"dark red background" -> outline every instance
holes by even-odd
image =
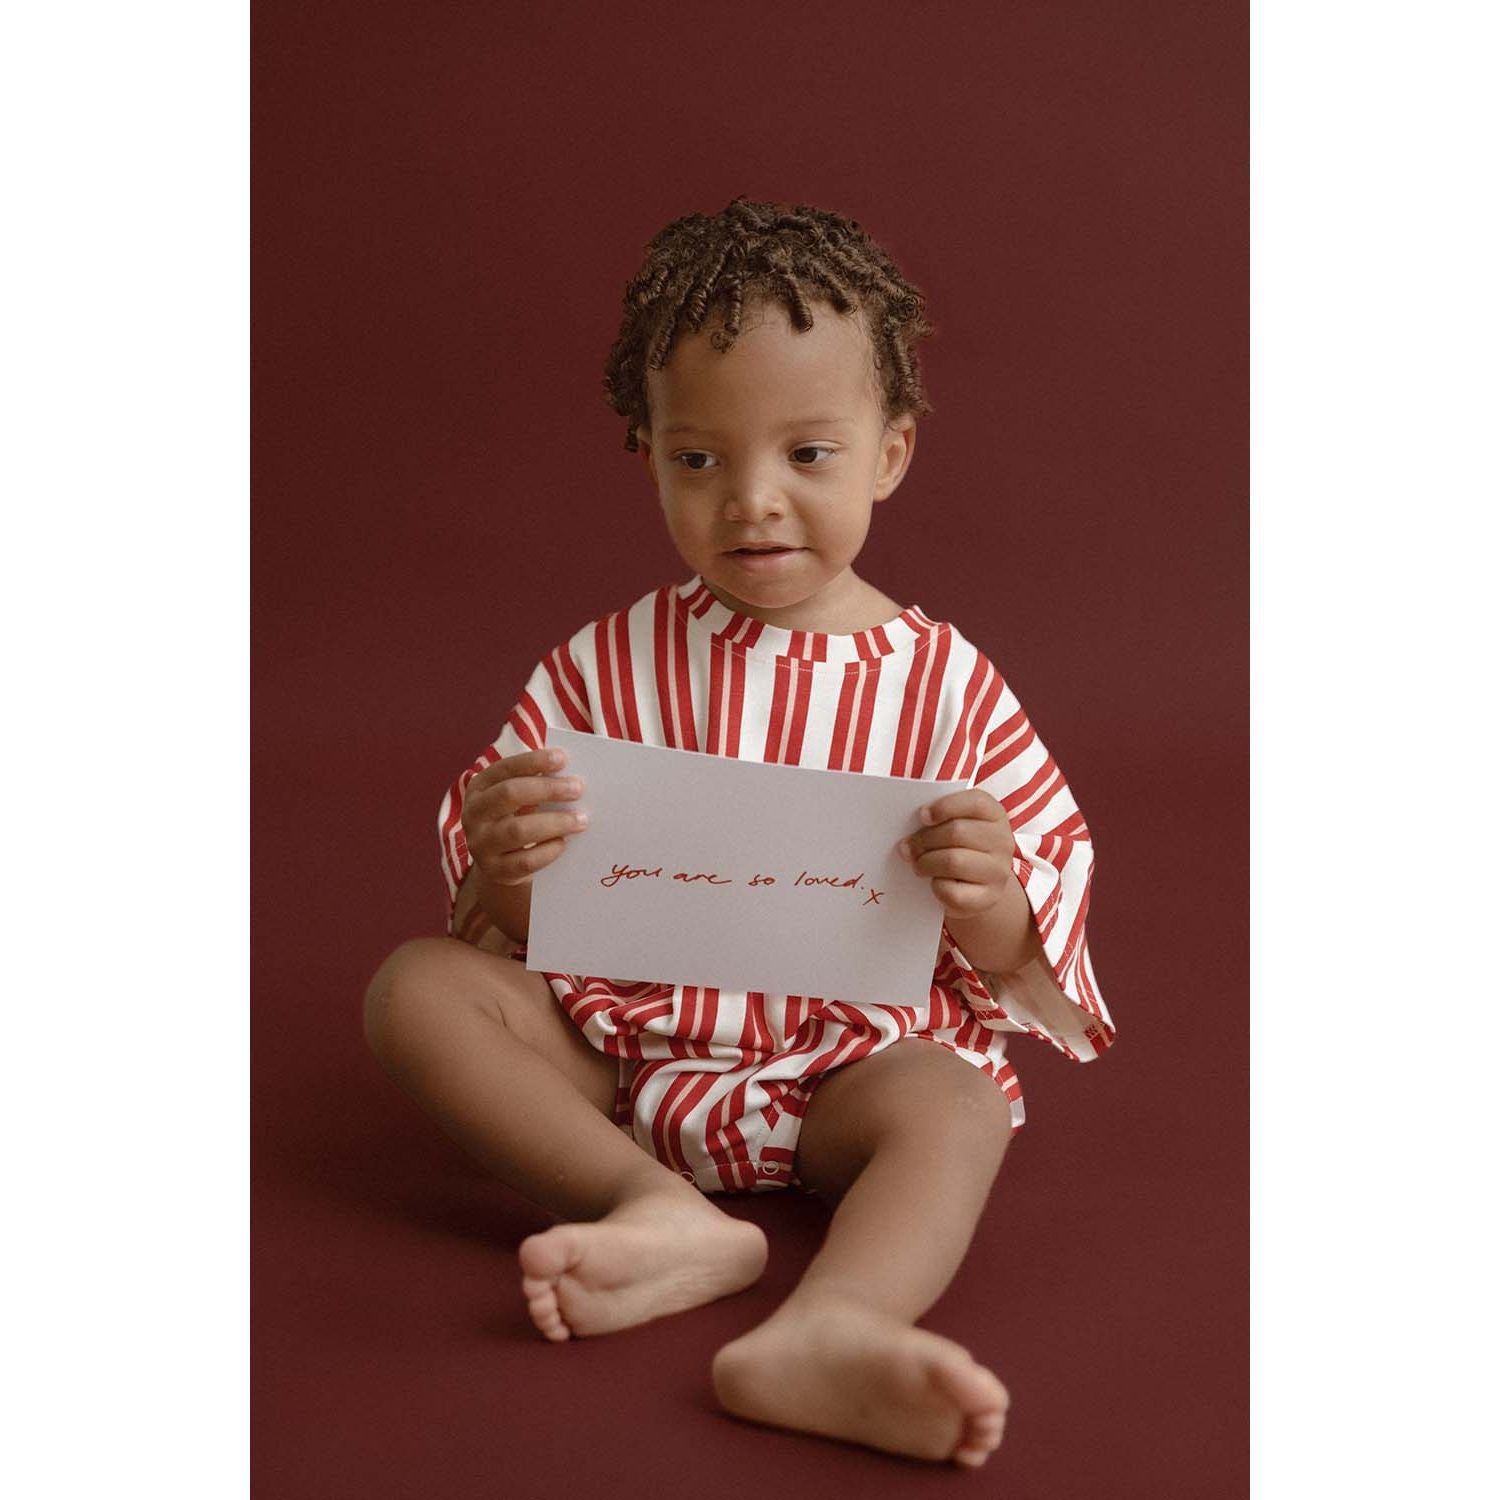
[[[736,5],[258,3],[254,12],[255,1149],[254,1414],[257,1493],[280,1500],[438,1496],[797,1494],[830,1481],[897,1496],[954,1484],[1011,1497],[1243,1495],[1247,1444],[1247,22],[1243,6],[1202,2]],[[1083,1068],[1030,1041],[1012,1045],[1030,1109],[964,1268],[924,1325],[965,1343],[1009,1384],[1015,1404],[1005,1445],[979,1477],[737,1422],[715,1412],[706,1372],[714,1349],[770,1312],[817,1246],[824,1209],[788,1195],[723,1200],[773,1236],[768,1278],[736,1299],[605,1339],[550,1346],[532,1332],[516,1284],[514,1246],[550,1220],[468,1163],[395,1090],[362,1047],[359,997],[384,952],[443,917],[433,820],[446,782],[496,731],[533,661],[582,623],[688,571],[672,551],[644,473],[599,389],[624,287],[652,233],[683,212],[719,210],[737,193],[829,207],[862,221],[925,292],[938,333],[922,355],[934,404],[904,486],[877,513],[860,571],[884,591],[959,625],[1007,675],[1069,776],[1098,842],[1092,949],[1122,1039]]]

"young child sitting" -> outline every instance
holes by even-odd
[[[736,1292],[758,1279],[768,1258],[763,1231],[716,1208],[705,1194],[797,1187],[835,1206],[825,1243],[792,1296],[766,1321],[718,1351],[710,1374],[728,1413],[930,1459],[978,1466],[1000,1442],[1008,1398],[999,1378],[957,1343],[914,1326],[953,1279],[1022,1111],[1020,1086],[1004,1052],[1008,1033],[1030,1032],[1079,1060],[1094,1058],[1115,1035],[1091,969],[1084,927],[1093,864],[1088,831],[1061,773],[996,668],[952,626],[891,598],[853,571],[876,506],[894,493],[913,458],[916,416],[929,413],[913,345],[931,332],[920,295],[857,223],[828,212],[740,199],[716,216],[688,215],[658,233],[628,291],[604,386],[657,490],[669,535],[693,576],[581,627],[537,666],[494,744],[453,784],[439,815],[453,936],[407,942],[378,970],[367,996],[367,1038],[382,1064],[443,1128],[511,1187],[564,1221],[520,1244],[521,1286],[538,1329],[552,1341],[619,1330]],[[930,803],[900,853],[930,885],[945,918],[930,991],[902,1007],[526,970],[531,878],[587,833],[586,790],[546,744],[548,724],[649,744],[784,764],[969,784]]]

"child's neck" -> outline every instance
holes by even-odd
[[[710,582],[707,586],[725,607],[777,628],[835,635],[850,635],[890,623],[902,613],[904,607],[851,572],[847,594],[835,601],[806,600],[783,609],[764,608],[739,600]]]

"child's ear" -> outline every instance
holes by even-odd
[[[650,428],[643,426],[638,426],[635,431],[639,452],[654,486],[656,482],[656,471],[653,451],[650,440]]]
[[[907,412],[887,423],[881,437],[880,458],[873,497],[876,502],[887,498],[898,486],[909,467],[915,449],[916,423],[914,415]]]

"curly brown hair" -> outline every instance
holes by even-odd
[[[623,321],[605,367],[603,383],[609,406],[628,421],[624,448],[637,452],[636,428],[650,423],[646,389],[646,370],[662,368],[683,329],[699,331],[713,308],[722,308],[722,324],[710,340],[721,353],[733,347],[745,309],[779,300],[800,332],[813,326],[812,302],[827,301],[839,314],[862,313],[870,339],[887,422],[906,413],[921,417],[934,411],[923,387],[915,344],[935,331],[924,315],[925,299],[856,221],[809,206],[754,201],[741,194],[717,215],[689,214],[670,223],[648,242],[646,261],[625,289]]]

